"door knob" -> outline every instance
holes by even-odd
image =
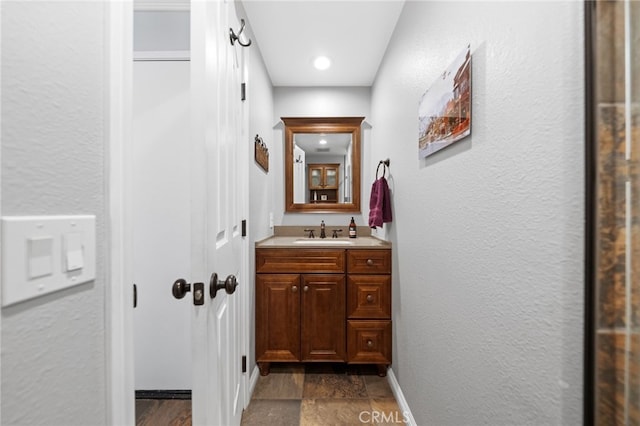
[[[210,280],[210,297],[215,298],[218,290],[225,289],[227,294],[234,294],[235,290],[238,285],[236,277],[234,275],[230,275],[223,281],[218,279],[217,273],[212,273]]]
[[[172,291],[173,295],[176,299],[181,299],[185,296],[187,292],[191,291],[191,285],[184,280],[185,279],[177,279],[174,283],[172,287]]]

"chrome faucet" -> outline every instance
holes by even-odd
[[[326,238],[325,228],[325,224],[323,220],[321,221],[320,230],[321,230],[320,234],[320,238],[324,239],[325,238]]]

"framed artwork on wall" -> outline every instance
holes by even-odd
[[[469,135],[471,130],[471,62],[470,45],[467,46],[429,88],[422,96],[418,107],[419,137],[418,145],[419,151],[419,158],[424,158],[436,152]]]

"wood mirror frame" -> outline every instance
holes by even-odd
[[[361,123],[365,117],[282,117],[285,127],[285,212],[310,213],[360,213],[361,177]],[[351,170],[352,179],[351,196],[351,202],[343,203],[294,203],[293,190],[294,186],[293,171],[294,133],[351,133],[352,147]]]

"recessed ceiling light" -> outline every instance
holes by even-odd
[[[326,145],[327,143],[328,142],[324,139],[320,139],[322,140],[319,140],[319,144],[322,145]]]
[[[314,61],[314,67],[319,70],[325,70],[329,68],[331,64],[331,63],[330,59],[325,56],[318,56]]]

